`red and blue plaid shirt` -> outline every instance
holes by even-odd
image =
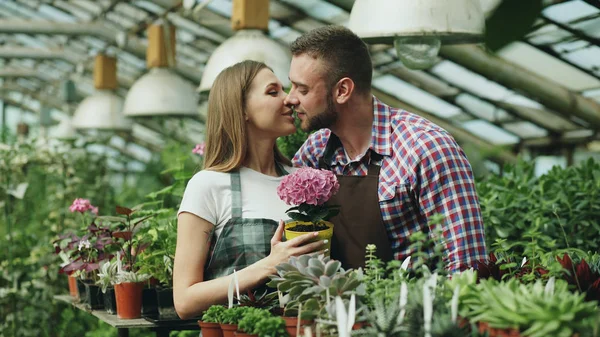
[[[478,198],[475,188],[471,167],[463,151],[448,132],[424,118],[408,112],[388,106],[373,97],[374,111],[374,118],[371,143],[369,149],[381,155],[378,193],[381,212],[396,259],[401,260],[415,252],[409,251],[409,236],[413,233],[427,229],[427,220],[431,215],[440,214],[444,216],[442,228],[447,256],[446,260],[448,271],[453,272],[463,270],[474,266],[476,260],[483,260],[487,258],[484,237],[484,230]],[[318,167],[331,133],[330,129],[323,129],[311,134],[292,160],[296,166]],[[354,160],[349,159],[341,145],[333,153],[332,158],[323,158],[338,175],[367,175],[370,155],[369,151]],[[418,216],[411,205],[410,190],[418,192],[418,202],[424,223],[419,223]],[[428,230],[434,231],[433,224]]]

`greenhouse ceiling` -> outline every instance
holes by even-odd
[[[598,151],[600,122],[600,3],[596,0],[547,1],[530,34],[493,55],[476,45],[444,46],[438,61],[431,69],[420,71],[406,69],[398,59],[391,45],[372,45],[371,50],[375,69],[373,81],[374,94],[389,104],[423,115],[448,130],[459,140],[488,150],[502,145],[508,150],[497,155],[497,159],[510,160],[523,149],[542,153],[551,149],[558,151],[580,148]],[[93,61],[98,52],[110,53],[118,58],[118,94],[124,97],[133,83],[146,72],[145,49],[147,43],[146,26],[164,17],[177,28],[177,72],[195,87],[199,85],[207,60],[216,48],[234,33],[230,25],[232,2],[227,0],[197,0],[193,10],[185,9],[179,0],[131,1],[105,0],[0,0],[0,76],[2,83],[0,99],[8,109],[17,109],[21,114],[7,113],[9,118],[36,124],[42,108],[52,108],[52,118],[59,120],[73,113],[78,102],[67,104],[60,100],[61,85],[68,79],[75,81],[80,100],[93,93]],[[347,25],[353,0],[270,0],[269,37],[285,46],[310,29],[329,24]],[[203,113],[197,118],[174,119],[161,124],[153,120],[136,119],[131,138],[137,145],[129,148],[123,138],[116,136],[111,146],[142,162],[147,161],[150,152],[162,148],[166,136],[196,144],[203,139]],[[118,43],[119,37],[127,36],[127,44]],[[199,107],[203,103],[199,95]]]

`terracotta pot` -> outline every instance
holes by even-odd
[[[223,337],[234,337],[234,334],[237,330],[238,325],[236,324],[220,324],[223,334]]]
[[[298,317],[281,317],[284,319],[286,326],[286,330],[291,337],[293,337],[297,336],[298,321]],[[300,323],[300,334],[304,333],[303,332],[303,327],[306,326],[310,326],[312,325],[314,321],[312,320],[301,320]]]
[[[122,283],[114,285],[117,305],[117,316],[122,319],[132,319],[141,317],[142,297],[142,291],[144,286],[144,282],[139,282],[135,283]]]
[[[363,328],[368,325],[367,322],[363,321],[359,322],[355,322],[352,327],[352,330],[359,330]]]
[[[237,332],[237,330],[234,334],[234,336],[241,337],[258,337],[258,334],[249,334],[241,332]]]
[[[329,256],[331,248],[331,243],[333,234],[333,230],[334,224],[328,221],[322,221],[328,227],[327,229],[318,231],[318,236],[308,242],[314,242],[327,239],[328,243],[322,246],[322,249],[327,249],[327,252],[325,252],[325,256]],[[286,223],[284,228],[285,236],[286,240],[290,240],[294,238],[309,233],[307,232],[300,232],[289,230],[297,225],[309,225],[313,223],[309,222],[295,221],[291,221]]]
[[[69,275],[68,278],[68,283],[70,296],[75,300],[79,300],[79,293],[77,285],[77,280],[76,278]]]
[[[219,323],[205,323],[201,321],[197,321],[201,329],[201,333],[202,337],[223,337],[223,333],[222,331]]]
[[[518,329],[511,328],[505,329],[501,329],[490,327],[488,323],[486,322],[478,322],[478,324],[479,332],[482,334],[486,332],[488,333],[489,337],[521,337],[521,335]]]

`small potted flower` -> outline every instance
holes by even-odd
[[[339,206],[326,204],[329,199],[339,190],[339,184],[336,176],[333,172],[326,170],[321,170],[308,167],[304,167],[297,170],[293,173],[283,178],[277,189],[278,196],[287,204],[293,207],[285,211],[292,220],[287,222],[285,226],[285,236],[287,240],[311,232],[319,232],[319,235],[312,241],[328,240],[324,248],[328,256],[333,234],[333,224],[327,220],[339,213]]]
[[[266,318],[274,317],[269,311],[262,309],[255,308],[251,308],[244,315],[244,316],[239,322],[238,326],[238,330],[235,334],[235,336],[242,337],[249,337],[258,336],[258,332],[257,327],[259,322]],[[283,326],[285,327],[285,322]]]
[[[139,271],[139,267],[136,261],[140,251],[143,250],[143,244],[134,236],[136,227],[155,214],[145,215],[134,219],[133,216],[138,209],[137,208],[131,209],[125,207],[117,206],[116,213],[122,217],[101,217],[101,219],[113,222],[119,222],[119,226],[126,230],[121,232],[124,235],[115,235],[117,245],[119,245],[122,258],[117,260],[118,267],[117,280],[114,286],[117,305],[117,316],[122,319],[132,319],[141,317],[142,297],[142,291],[145,283],[150,277],[149,275]]]
[[[101,288],[103,295],[104,303],[104,307],[105,311],[109,314],[116,314],[116,300],[114,288],[114,284],[118,281],[118,272],[117,259],[112,259],[114,260],[108,261],[101,265],[98,275],[97,285]]]
[[[220,323],[222,320],[222,316],[226,309],[223,305],[213,305],[204,312],[201,320],[197,321],[201,329],[201,333],[203,337],[223,337],[223,333],[221,329]]]
[[[78,198],[73,201],[69,209],[71,213],[79,213],[83,226],[86,230],[86,234],[81,237],[73,233],[67,233],[59,236],[59,238],[53,242],[55,249],[55,253],[59,255],[63,261],[59,273],[64,273],[68,275],[69,279],[69,291],[74,300],[84,300],[90,298],[89,293],[86,296],[84,283],[78,284],[77,281],[79,279],[89,284],[95,282],[96,271],[98,268],[98,262],[102,262],[105,258],[110,258],[110,251],[109,246],[113,243],[110,239],[110,230],[107,228],[96,226],[92,217],[98,216],[98,207],[93,206],[88,199]],[[94,306],[99,307],[96,303]]]
[[[240,320],[248,313],[253,309],[249,306],[233,306],[230,308],[225,308],[221,315],[220,326],[223,332],[223,337],[234,337],[234,332],[238,330],[238,325]]]

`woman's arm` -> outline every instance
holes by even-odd
[[[206,220],[192,214],[184,212],[178,216],[178,229],[173,278],[174,300],[175,308],[181,319],[193,318],[214,304],[226,302],[228,288],[233,276],[231,275],[208,281],[204,281],[204,269],[207,259],[210,245],[209,236],[214,226]],[[317,233],[310,233],[282,243],[283,223],[281,222],[271,242],[271,254],[265,258],[237,272],[240,292],[255,288],[268,280],[268,276],[276,272],[275,266],[282,262],[287,261],[291,256],[309,253],[321,248],[324,243],[320,241],[304,245]]]

